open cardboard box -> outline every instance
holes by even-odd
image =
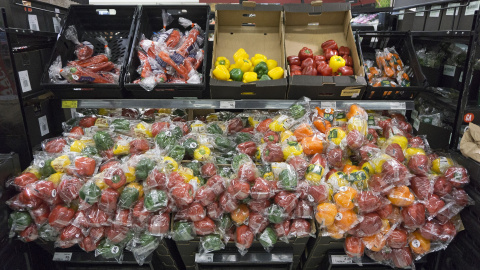
[[[212,61],[213,64],[216,58],[221,56],[226,57],[233,63],[233,55],[238,49],[243,48],[252,57],[256,54],[262,54],[277,61],[279,66],[285,70],[284,39],[283,16],[283,7],[279,5],[257,5],[253,2],[243,2],[243,5],[235,4],[217,4],[215,13],[216,19]],[[210,85],[211,97],[214,99],[285,99],[287,90],[287,80],[285,74],[283,79],[246,83],[231,81],[224,81],[216,80],[212,75],[213,68],[212,66]]]
[[[353,34],[350,23],[351,18],[350,3],[341,3],[321,4],[317,7],[315,3],[310,4],[284,4],[285,28],[285,48],[286,56],[295,55],[305,46],[313,50],[314,55],[324,54],[321,48],[322,43],[331,39],[335,40],[338,46],[349,46],[353,60],[354,75],[350,76],[309,76],[303,75],[289,76],[289,82],[288,99],[297,99],[303,96],[318,100],[319,99],[327,100],[340,99],[361,99],[366,87],[366,83],[363,66],[358,54]]]

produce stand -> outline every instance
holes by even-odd
[[[274,116],[285,114],[304,96],[310,97],[309,105],[313,116],[318,110],[347,112],[357,105],[373,115],[394,115],[398,112],[405,115],[412,131],[411,136],[426,135],[431,150],[439,150],[468,171],[470,183],[463,187],[472,204],[459,213],[463,224],[458,233],[446,249],[431,253],[414,262],[417,268],[434,269],[478,269],[480,217],[480,163],[459,154],[459,144],[469,123],[480,123],[479,94],[479,16],[477,1],[396,1],[391,7],[379,8],[364,3],[318,4],[289,3],[284,5],[266,5],[244,1],[242,5],[217,5],[133,6],[98,6],[88,5],[72,6],[69,11],[36,1],[12,1],[0,1],[3,17],[0,21],[0,45],[2,49],[0,69],[11,77],[8,85],[0,75],[0,86],[9,85],[9,89],[0,87],[0,105],[8,114],[0,118],[0,124],[13,128],[6,133],[0,130],[0,138],[6,142],[0,149],[0,153],[14,151],[20,154],[20,161],[11,163],[24,169],[41,155],[45,154],[46,140],[57,136],[68,138],[69,119],[77,117],[79,121],[92,113],[110,125],[112,119],[122,119],[136,113],[131,127],[157,145],[156,137],[148,138],[152,121],[146,113],[154,107],[154,117],[180,118],[191,126],[196,120],[210,123],[209,116],[222,117],[229,114],[246,113],[236,118],[243,121],[245,128],[254,128],[255,140],[262,140],[249,120],[254,114]],[[166,238],[155,235],[156,247],[146,258],[141,267],[135,253],[125,250],[121,263],[95,255],[95,251],[87,253],[76,245],[67,249],[53,248],[53,243],[40,240],[27,245],[10,239],[9,245],[26,257],[37,258],[33,245],[49,253],[48,261],[58,269],[112,268],[127,269],[258,269],[392,269],[364,255],[359,260],[349,252],[344,237],[358,232],[348,230],[341,239],[330,238],[327,225],[315,222],[315,216],[306,219],[313,225],[310,237],[292,238],[286,243],[280,241],[268,252],[256,238],[246,254],[241,254],[235,241],[230,240],[222,250],[204,253],[198,248],[203,244],[199,235],[188,241],[175,241],[171,238],[175,216],[183,206],[169,213],[171,234]],[[201,49],[205,58],[195,74],[201,76],[201,84],[156,83],[152,91],[146,91],[138,82],[144,78],[139,68],[146,63],[137,57],[143,33],[147,40],[161,32],[163,22],[162,9],[174,16],[173,29],[181,29],[183,42],[197,22],[206,36]],[[96,48],[93,56],[104,53],[103,43],[96,39],[100,33],[108,37],[114,58],[108,59],[119,66],[119,83],[95,84],[54,83],[47,72],[58,55],[62,55],[62,67],[69,66],[68,62],[78,59],[74,53],[77,47],[64,37],[69,24],[77,27],[80,42],[89,41]],[[293,75],[287,57],[295,54],[304,46],[312,47],[315,55],[322,55],[321,43],[333,38],[341,45],[351,47],[355,74],[350,76],[321,76]],[[214,73],[218,56],[230,58],[241,47],[252,57],[261,54],[277,60],[285,75],[276,80],[246,82],[219,80]],[[378,77],[386,84],[375,88],[369,81],[365,60],[375,60],[377,51],[394,47],[407,69],[408,83],[397,88],[398,78],[391,76]],[[424,62],[419,52],[423,48],[434,50],[436,44],[461,44],[463,62],[452,64],[445,59],[439,66]],[[350,25],[351,15],[385,12],[385,31],[372,31],[370,27]],[[19,192],[0,186],[0,200],[5,222],[8,217],[5,201]],[[99,123],[84,130],[90,135],[102,129],[115,135],[115,144],[131,135],[117,134]],[[0,182],[19,175],[20,171],[3,176],[8,161],[0,164]],[[179,72],[163,66],[168,82],[174,81]],[[185,29],[178,22],[180,16],[190,19],[193,24]],[[136,233],[134,242],[148,229],[144,227]],[[191,158],[177,162],[180,167],[192,162]],[[233,141],[236,137],[224,131],[223,137]],[[7,236],[1,234],[0,243],[7,243]],[[31,15],[36,16],[40,29],[31,23],[35,21]],[[307,124],[317,129],[311,118]],[[123,155],[125,165],[131,155]],[[229,176],[229,183],[240,176]],[[381,135],[384,127],[375,128]],[[324,155],[333,149],[323,148]],[[219,168],[232,166],[218,163]],[[313,36],[304,36],[303,29]],[[228,126],[228,122],[222,119],[222,125]],[[66,23],[59,26],[56,19]],[[213,32],[213,41],[207,40]],[[29,82],[25,84],[25,71]],[[332,139],[324,135],[325,142]],[[261,159],[254,164],[260,167]]]

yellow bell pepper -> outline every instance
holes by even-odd
[[[108,128],[109,124],[108,126],[108,120],[104,118],[97,118],[95,122],[95,126],[99,127],[100,128]]]
[[[71,145],[70,150],[72,152],[81,152],[86,146],[83,142],[79,140],[75,140]]]
[[[243,76],[243,83],[247,83],[256,81],[258,80],[257,75],[257,73],[253,72],[245,72]]]
[[[168,108],[161,108],[156,112],[160,113],[171,114],[172,110]]]
[[[385,154],[381,154],[381,155],[375,157],[370,161],[375,169],[375,173],[381,173],[383,169],[383,163],[388,160],[392,159],[389,155]]]
[[[363,170],[352,170],[348,175],[348,176],[347,180],[355,185],[359,190],[363,190],[367,188],[368,186],[368,173]]]
[[[333,142],[334,144],[339,145],[346,136],[345,132],[341,129],[336,127],[331,129],[330,130],[327,137],[329,141]]]
[[[187,183],[191,182],[192,181],[196,182],[197,186],[201,184],[199,179],[197,178],[199,177],[194,177],[192,178],[188,181],[184,181]]]
[[[258,145],[257,150],[255,154],[255,159],[259,161],[261,160],[261,152],[262,152],[259,146]],[[260,139],[263,140],[263,139],[264,138]]]
[[[42,176],[38,168],[33,166],[29,166],[28,168],[23,171],[23,173],[29,172],[34,174],[39,180]]]
[[[101,115],[102,115],[106,116],[109,112],[107,109],[103,108],[102,108],[98,110],[98,114]]]
[[[374,170],[374,169],[370,163],[371,162],[366,162],[362,165],[361,169],[365,171],[369,176],[373,175],[375,171]]]
[[[394,135],[394,136],[389,137],[387,141],[387,145],[394,144],[392,143],[397,143],[404,151],[407,149],[408,145],[408,140],[406,137],[398,135]]]
[[[306,180],[315,185],[316,185],[320,184],[325,170],[324,169],[321,165],[315,164],[310,164],[307,168],[305,178]]]
[[[288,141],[286,148],[285,146],[282,150],[284,157],[285,160],[292,156],[297,156],[302,154],[303,153],[303,149],[300,143],[293,141],[289,142]]]
[[[56,172],[65,172],[65,168],[69,165],[71,164],[71,162],[67,155],[63,155],[56,158],[51,162],[51,166],[53,167]]]
[[[188,183],[194,176],[193,170],[189,168],[181,166],[180,166],[177,172],[185,178],[185,182]]]
[[[250,72],[254,72],[254,67],[252,64],[252,67],[247,71]]]
[[[136,180],[135,169],[134,167],[128,167],[128,172],[125,173],[126,178],[126,182],[128,183],[133,182]]]
[[[341,67],[345,66],[345,58],[344,60],[341,56],[335,55],[331,57],[329,61],[329,65],[332,69],[332,72],[337,72],[337,70]]]
[[[413,155],[421,154],[419,155],[426,155],[425,151],[421,148],[407,148],[405,151],[405,156],[408,161]]]
[[[178,169],[178,163],[172,158],[167,156],[163,158],[163,162],[166,163],[167,170],[170,171],[177,171]]]
[[[236,68],[237,68],[241,69],[243,73],[249,72],[251,68],[253,68],[252,62],[248,59],[240,59],[239,61],[235,63]]]
[[[274,176],[273,172],[268,172],[264,174],[263,177],[265,180],[270,181],[274,180]]]
[[[257,118],[256,120],[255,118],[251,116],[249,117],[248,118],[248,122],[251,127],[255,127],[259,122]]]
[[[286,130],[286,131],[281,132],[280,137],[281,142],[285,142],[289,140],[290,139],[292,139],[292,137],[294,134],[290,130]],[[263,141],[263,138],[262,139]]]
[[[143,137],[153,137],[153,136],[150,130],[150,126],[148,124],[144,123],[139,123],[134,130],[136,136]]]
[[[104,178],[103,177],[99,177],[95,179],[95,185],[102,190],[109,187],[108,186],[104,181]]]
[[[119,141],[114,145],[113,152],[114,155],[125,155],[129,154],[130,146],[128,142],[124,141]]]
[[[284,70],[280,67],[276,67],[268,71],[268,76],[273,80],[280,79],[284,77]]]
[[[225,66],[228,69],[230,66],[230,61],[225,57],[217,57],[215,64],[215,68],[216,67],[220,65],[221,65]]]
[[[347,176],[346,174],[340,171],[332,174],[330,176],[327,181],[329,185],[330,184],[332,186],[333,190],[338,190],[340,187],[348,185]]]
[[[200,161],[204,161],[208,159],[210,157],[211,151],[208,147],[204,145],[200,145],[194,152],[194,159]]]
[[[223,65],[219,65],[217,66],[216,66],[212,73],[217,80],[221,80],[226,81],[229,79],[230,79],[230,74],[227,68]]]
[[[269,71],[272,70],[272,69],[277,67],[278,65],[277,61],[273,60],[274,59],[270,59],[266,61],[267,66]]]
[[[237,63],[238,63],[240,59],[247,59],[251,58],[249,56],[243,48],[241,48],[235,52],[233,56],[234,61]]]
[[[47,178],[47,181],[53,182],[56,185],[54,186],[58,186],[58,185],[61,181],[61,179],[63,175],[63,173],[59,172],[52,174]]]
[[[286,120],[287,122],[288,117],[283,115],[273,119],[275,120],[273,120],[269,125],[269,129],[275,132],[280,132],[285,131],[285,127],[284,124]]]
[[[352,131],[353,130],[357,130],[362,134],[365,136],[367,135],[368,127],[368,123],[366,119],[362,119],[359,117],[353,117],[349,119],[347,123],[347,128],[348,132]]]
[[[441,174],[445,172],[448,168],[454,165],[452,160],[449,158],[443,157],[439,157],[432,162],[432,170],[436,173]]]
[[[265,55],[259,54],[255,54],[255,56],[251,58],[251,63],[252,61],[253,66],[255,66],[259,63],[263,61],[264,62],[268,61],[267,60],[267,57]]]

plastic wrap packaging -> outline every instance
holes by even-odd
[[[222,240],[220,235],[216,234],[211,234],[200,238],[200,245],[199,249],[201,254],[221,250],[225,248],[225,246]]]

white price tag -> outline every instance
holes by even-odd
[[[55,8],[55,13],[60,13],[60,10],[57,8]]]
[[[411,118],[416,119],[418,117],[419,113],[417,110],[413,110],[411,114]]]
[[[415,13],[415,16],[422,17],[426,14],[424,13],[425,9],[425,6],[420,7],[416,8],[417,13]]]
[[[52,260],[55,261],[70,261],[72,257],[72,253],[62,252],[55,252]]]
[[[480,1],[473,1],[475,2],[470,2],[470,4],[466,7],[465,12],[465,16],[469,16],[474,15],[475,11],[479,9],[480,7]]]
[[[416,118],[414,121],[413,128],[418,131],[419,129],[420,122],[419,118]]]
[[[446,14],[448,16],[452,16],[455,12],[455,16],[457,16],[459,12],[459,8],[454,9],[456,8],[453,7],[459,7],[460,5],[460,3],[449,3],[448,5],[449,9],[447,9]]]
[[[28,72],[29,71],[26,70],[18,72],[18,74],[22,90],[24,93],[32,90],[29,78]]]
[[[332,255],[330,256],[331,260],[331,263],[334,264],[349,264],[353,263],[353,262],[352,258],[346,255]]]
[[[235,101],[220,101],[220,108],[223,109],[235,109]]]
[[[430,7],[432,8],[430,9],[434,11],[432,11],[429,13],[429,17],[439,17],[440,15],[440,10],[434,10],[435,9],[440,9],[441,7],[441,5],[435,5]]]
[[[448,65],[444,65],[443,75],[450,76],[454,77],[453,76],[455,75],[455,71],[456,67],[454,66]]]
[[[37,16],[38,15],[30,14],[29,13],[28,18],[29,26],[31,30],[38,31],[40,30],[39,27]]]
[[[460,82],[464,81],[463,80],[463,70],[460,74],[459,81]]]
[[[400,10],[399,13],[398,20],[403,20],[404,18],[404,16],[405,10]]]
[[[52,17],[54,28],[55,33],[59,33],[61,29],[61,27],[60,18],[54,17]]]
[[[40,133],[42,137],[48,134],[49,132],[47,117],[45,116],[43,116],[39,118],[38,119],[40,129]]]
[[[390,104],[390,108],[393,110],[406,110],[406,103],[404,102],[393,102]]]
[[[202,254],[196,253],[195,256],[195,262],[198,263],[213,262],[213,254]]]
[[[330,102],[326,101],[322,101],[321,104],[321,108],[325,109],[329,108],[336,109],[336,102],[334,101]]]

